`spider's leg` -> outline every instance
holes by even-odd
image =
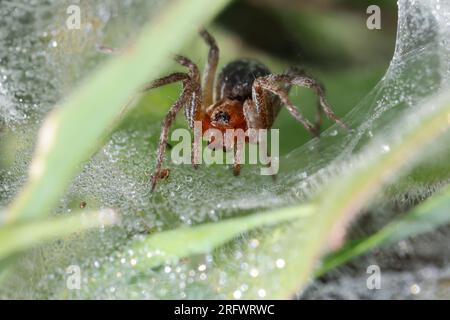
[[[235,145],[234,154],[233,173],[235,177],[240,175],[241,165],[240,161],[242,150],[243,149],[236,146]]]
[[[253,100],[247,99],[244,103],[243,108],[244,116],[246,120],[247,126],[248,128],[253,129],[267,129],[271,127],[273,121],[272,118],[268,118],[267,112],[258,112],[255,104]],[[260,141],[257,130],[256,131],[252,131],[248,130],[249,138],[249,143],[256,143],[260,145],[262,141]],[[266,149],[268,153],[267,155],[270,160],[271,157],[270,150]],[[272,177],[275,181],[277,175],[273,173]],[[271,168],[271,161],[266,165]],[[260,102],[266,100],[259,100]]]
[[[234,153],[233,166],[233,172],[234,176],[239,176],[241,168],[241,163],[242,165],[245,157],[246,134],[243,130],[239,129],[230,136],[228,136],[223,140],[225,140],[224,151],[227,151],[231,145],[231,147]],[[231,138],[231,140],[228,139]]]
[[[319,101],[318,100],[317,105],[315,120],[315,124],[314,124],[317,131],[320,132],[320,131],[322,124],[322,115],[323,113],[322,108]],[[301,76],[310,77],[305,71],[304,69],[297,67],[290,67],[285,73],[285,74],[293,76]],[[291,84],[286,82],[285,87],[288,93],[292,85]],[[317,82],[317,83],[320,87],[323,93],[325,93],[325,89],[322,83]]]
[[[185,115],[188,122],[190,128],[193,129],[194,127],[194,121],[197,121],[201,119],[202,113],[201,107],[202,103],[202,98],[200,78],[200,74],[197,65],[188,58],[180,55],[177,55],[174,57],[175,61],[188,68],[189,70],[188,74],[189,74],[191,89],[192,87],[192,95],[190,103],[186,104],[185,111]]]
[[[144,86],[141,90],[141,92],[143,92],[159,87],[176,82],[181,81],[189,80],[189,75],[186,73],[176,72],[169,75],[152,81]]]
[[[191,82],[190,76],[186,73],[179,72],[175,72],[167,76],[154,80],[143,87],[142,92],[144,92],[162,86],[180,81],[186,82],[187,81]],[[196,97],[200,95],[196,95],[191,99],[190,103],[185,103],[185,115],[188,120],[189,126],[193,125],[193,119],[191,122],[192,116],[192,110],[199,109],[199,107],[194,107],[190,106],[194,103],[197,105],[201,103]],[[196,154],[198,148],[193,141],[193,146],[192,155]],[[195,163],[193,157],[193,163],[195,168],[197,167]],[[191,87],[195,87],[195,85],[191,85]]]
[[[170,128],[175,118],[177,113],[181,110],[183,106],[187,104],[189,99],[192,94],[192,87],[190,81],[183,81],[183,92],[181,95],[169,110],[164,119],[160,135],[157,157],[157,161],[154,174],[151,177],[151,191],[154,191],[156,184],[159,179],[164,178],[161,176],[167,177],[167,174],[162,174],[165,171],[161,169],[164,158],[165,150],[167,146],[169,128]]]
[[[320,106],[328,118],[334,121],[338,124],[344,129],[349,130],[349,128],[333,111],[326,99],[324,90],[322,86],[317,83],[313,78],[303,75],[299,76],[291,75],[273,75],[267,76],[265,80],[270,84],[273,84],[279,82],[284,83],[288,83],[294,85],[300,86],[313,89],[318,97]]]
[[[255,129],[261,129],[270,128],[271,124],[268,118],[268,113],[267,106],[265,101],[266,97],[260,97],[258,96],[260,105],[261,103],[262,105],[260,109],[261,110],[257,110],[255,102],[251,99],[247,99],[243,105],[243,111],[246,122],[248,128]],[[262,91],[261,94],[265,94]]]
[[[217,67],[219,59],[219,49],[215,40],[213,36],[208,32],[204,29],[200,29],[200,34],[209,47],[208,59],[203,72],[202,82],[203,90],[203,105],[205,108],[213,103],[213,96],[214,80]]]
[[[320,106],[320,103],[317,103],[316,119],[315,122],[315,129],[320,133],[323,120],[322,122],[322,110]]]
[[[255,104],[256,112],[264,114],[270,112],[268,109],[267,102],[266,102],[268,98],[264,91],[268,91],[278,96],[283,104],[284,104],[293,117],[298,121],[313,135],[317,136],[320,134],[316,129],[298,110],[294,105],[289,98],[286,90],[276,83],[281,82],[278,77],[290,77],[287,75],[278,75],[280,76],[268,75],[270,76],[260,77],[255,80],[253,84],[252,91],[253,100]]]
[[[197,83],[200,85],[200,74],[197,65],[188,58],[184,56],[180,55],[175,55],[174,58],[175,61],[183,66],[187,67],[189,70],[189,75],[191,79],[192,82]]]
[[[187,119],[190,129],[194,129],[194,121],[200,121],[203,115],[202,104],[202,96],[199,70],[196,64],[192,62],[189,58],[180,55],[176,55],[174,60],[189,69],[190,84],[192,89],[191,98],[185,107],[185,115]],[[195,131],[194,133],[194,137],[192,141],[192,146],[191,161],[194,168],[197,170],[199,161],[199,150],[198,139],[195,138]]]

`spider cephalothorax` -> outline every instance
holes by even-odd
[[[313,135],[318,136],[321,122],[320,116],[323,111],[328,117],[347,129],[346,125],[335,115],[325,98],[324,89],[312,78],[304,74],[300,69],[292,68],[282,74],[272,74],[266,66],[259,62],[251,59],[241,59],[231,62],[224,67],[218,77],[215,87],[215,94],[213,96],[215,77],[219,56],[219,50],[215,40],[204,28],[200,34],[209,47],[208,59],[201,80],[198,68],[190,59],[179,55],[175,56],[175,61],[188,68],[187,73],[177,72],[156,80],[147,85],[144,90],[146,90],[181,81],[184,86],[181,95],[170,109],[164,120],[160,136],[156,167],[151,179],[151,187],[153,192],[158,180],[168,177],[168,169],[161,169],[168,138],[168,131],[178,112],[183,109],[190,128],[193,129],[196,121],[202,122],[202,132],[213,127],[223,132],[229,129],[270,129],[283,104],[293,117],[302,124]],[[317,122],[313,125],[305,118],[292,103],[288,95],[291,85],[301,86],[313,89],[319,98]],[[194,168],[197,162],[195,158],[198,143],[194,138],[192,151]],[[239,175],[240,165],[236,160],[233,168],[235,175]]]

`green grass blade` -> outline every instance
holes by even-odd
[[[325,259],[323,264],[316,273],[317,276],[321,276],[332,269],[348,261],[377,247],[388,245],[410,237],[431,231],[443,225],[450,223],[450,186],[447,186],[443,192],[432,197],[413,209],[404,216],[390,223],[379,231],[372,235],[366,238],[350,242],[341,249],[328,255]]]
[[[199,0],[183,1],[170,1],[167,8],[155,18],[145,27],[135,43],[121,55],[113,58],[98,70],[60,106],[49,115],[40,131],[35,155],[30,168],[29,181],[9,209],[8,221],[19,219],[33,218],[45,212],[49,212],[80,167],[97,148],[102,139],[112,128],[131,96],[136,93],[137,89],[147,81],[158,76],[170,60],[170,54],[176,52],[187,38],[197,32],[197,27],[205,24],[224,7],[228,0]]]
[[[140,252],[142,257],[147,257],[147,260],[138,265],[145,268],[155,267],[167,262],[174,262],[181,258],[197,254],[205,254],[226,243],[241,234],[260,227],[273,225],[292,220],[310,216],[315,209],[309,205],[299,207],[293,208],[286,208],[271,212],[256,214],[244,217],[234,218],[215,223],[209,223],[189,228],[182,228],[159,233],[148,237],[142,242],[136,243],[133,247],[133,251]]]
[[[448,114],[450,114],[450,95],[445,95],[431,101],[420,109],[422,111],[409,115],[415,119],[388,135],[382,135],[383,142],[390,145],[390,152],[384,153],[380,151],[380,141],[376,141],[364,149],[360,155],[364,160],[336,177],[322,190],[315,201],[317,209],[309,219],[294,221],[283,229],[273,230],[273,236],[279,248],[283,248],[277,254],[284,260],[282,269],[268,272],[246,282],[254,288],[271,288],[271,299],[285,299],[291,297],[301,290],[311,278],[319,260],[328,248],[339,245],[345,235],[345,228],[362,208],[368,205],[381,188],[406,173],[416,165],[421,155],[425,155],[435,146],[431,143],[440,141],[449,128]],[[268,256],[273,250],[274,241],[270,241],[271,236],[268,232],[265,237],[267,241],[262,242],[255,254]],[[246,298],[259,298],[255,293],[247,294]],[[254,268],[263,269],[264,265],[255,265]]]
[[[105,225],[109,225],[115,223],[117,219],[114,212],[109,210],[102,212],[85,212],[81,214],[72,214],[66,217],[61,217],[43,220],[42,221],[3,225],[0,229],[0,261],[14,254],[30,248],[43,242],[67,236],[73,233]]]
[[[345,235],[345,229],[359,211],[366,206],[375,195],[387,184],[393,181],[408,168],[412,169],[414,162],[426,153],[427,147],[433,142],[446,133],[450,126],[447,116],[450,112],[450,103],[447,95],[444,102],[440,100],[435,101],[438,105],[433,109],[427,108],[430,112],[426,115],[416,115],[421,118],[419,122],[407,129],[400,142],[394,142],[389,152],[373,157],[368,163],[358,168],[350,175],[338,178],[332,186],[324,190],[324,195],[320,210],[329,220],[323,221],[330,226],[334,224],[335,217],[339,217],[339,223],[333,226],[331,235],[327,235],[331,247],[340,247]],[[373,148],[380,148],[378,142]],[[384,137],[389,142],[390,138]]]

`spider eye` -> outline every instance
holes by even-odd
[[[220,122],[223,123],[228,124],[230,120],[230,115],[226,112],[222,111],[220,111],[215,115],[214,119],[216,122]]]

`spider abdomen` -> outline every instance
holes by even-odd
[[[247,99],[251,99],[252,95],[252,86],[255,79],[259,77],[269,75],[270,71],[265,65],[256,60],[250,59],[238,59],[227,64],[222,70],[218,77],[216,87],[216,101],[226,98],[243,102]]]

